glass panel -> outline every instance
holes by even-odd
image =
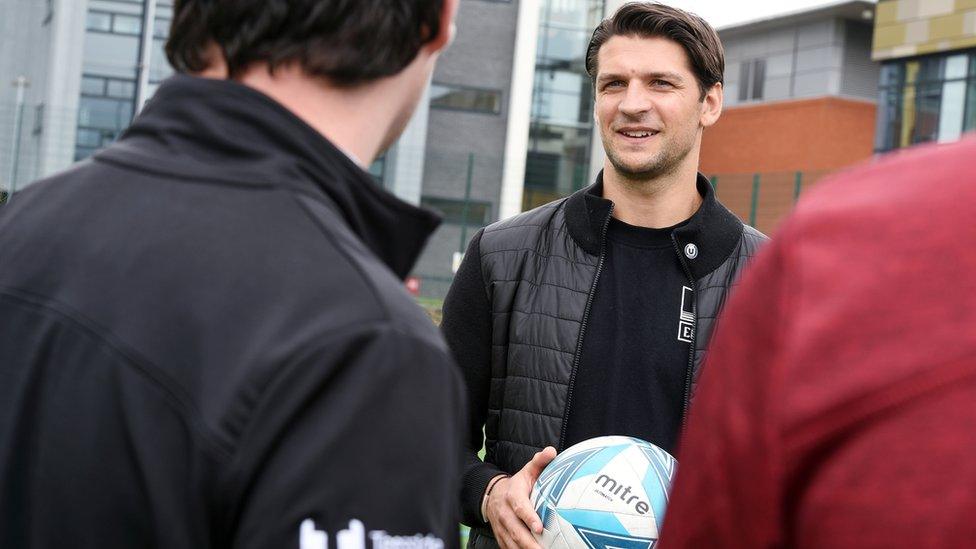
[[[546,190],[564,195],[579,189],[588,183],[588,165],[590,149],[590,128],[569,127],[535,122],[530,127],[530,139],[525,178],[527,188]]]
[[[882,66],[880,72],[880,86],[883,87],[901,85],[904,74],[904,65],[900,62],[895,62],[891,63],[887,63]]]
[[[890,88],[881,90],[879,95],[875,150],[879,152],[888,151],[898,147],[898,139],[901,129],[901,88]]]
[[[113,80],[109,80],[107,86],[107,96],[116,98],[127,99],[133,99],[135,94],[135,83],[130,81]]]
[[[968,85],[966,105],[966,111],[964,127],[964,131],[976,130],[976,80],[969,80]]]
[[[77,133],[77,144],[86,147],[101,147],[101,135],[97,130],[79,129]]]
[[[918,84],[916,92],[916,104],[915,125],[912,137],[912,144],[936,141],[940,111],[942,86],[938,84]]]
[[[132,114],[132,103],[109,99],[103,99],[84,97],[80,100],[79,109],[79,126],[112,130],[120,130],[125,127],[131,122]]]
[[[90,11],[87,15],[86,22],[86,29],[94,31],[111,32],[111,14],[107,13]]]
[[[473,225],[482,226],[488,224],[491,207],[490,203],[475,201],[467,201],[456,199],[433,197],[421,197],[421,204],[440,213],[444,217],[444,221],[448,223]]]
[[[537,87],[544,87],[548,90],[565,93],[578,94],[591,86],[589,78],[579,73],[557,70],[541,70],[537,69],[538,78],[536,84]]]
[[[942,94],[942,101],[939,124],[938,141],[943,142],[958,140],[963,130],[966,87],[966,81],[953,81],[944,83]]]
[[[542,15],[544,24],[547,23],[584,29],[594,26],[590,24],[591,17],[590,10],[591,0],[546,0],[542,8]]]
[[[105,93],[105,80],[101,78],[87,76],[83,76],[81,83],[81,93],[87,95],[103,96]]]
[[[751,99],[762,99],[764,95],[765,71],[765,59],[759,59],[754,61],[753,70],[753,78]]]
[[[582,68],[586,47],[590,38],[590,33],[574,30],[547,27],[540,30],[539,43],[537,53],[537,57],[548,60],[563,60],[574,61]]]
[[[369,166],[368,171],[371,175],[373,175],[377,182],[382,183],[384,177],[386,156],[385,155],[378,158]]]
[[[918,82],[929,82],[943,80],[945,73],[946,58],[942,57],[934,57],[921,60],[919,66]]]
[[[945,65],[945,79],[959,79],[967,77],[968,64],[969,60],[967,54],[959,54],[947,58]]]
[[[113,28],[113,32],[121,34],[137,35],[141,34],[142,26],[142,20],[138,17],[125,15],[115,14]]]
[[[501,100],[499,91],[455,87],[439,84],[431,84],[431,106],[437,108],[443,108],[492,113],[499,114]]]
[[[165,53],[165,40],[158,39],[154,39],[150,60],[150,82],[159,82],[172,75],[174,71],[170,65]]]
[[[750,84],[750,75],[752,63],[748,61],[741,63],[739,78],[739,88],[738,101],[747,101],[750,96],[749,92]]]
[[[167,19],[161,19],[157,18],[154,22],[153,33],[154,38],[167,39],[169,30],[171,23],[171,21]]]
[[[537,93],[536,101],[533,103],[532,118],[544,122],[562,125],[573,125],[588,122],[588,116],[582,120],[581,111],[583,105],[579,94],[567,94],[543,91]]]

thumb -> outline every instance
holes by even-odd
[[[524,470],[528,477],[530,482],[533,483],[538,479],[538,477],[548,464],[555,458],[557,453],[554,447],[549,446],[534,455],[530,462],[525,466]]]

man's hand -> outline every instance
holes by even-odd
[[[554,447],[547,447],[535,455],[520,471],[511,477],[498,480],[491,490],[488,498],[485,514],[501,549],[541,549],[531,533],[541,534],[544,529],[540,519],[533,508],[529,497],[534,484],[543,470],[557,455]]]

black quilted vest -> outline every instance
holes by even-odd
[[[492,333],[491,382],[486,430],[486,460],[511,473],[520,469],[538,451],[549,444],[562,451],[582,338],[587,325],[589,308],[602,266],[605,233],[613,203],[601,197],[602,175],[593,186],[560,200],[487,227],[480,242],[481,267],[492,310]],[[686,408],[691,399],[714,322],[739,273],[767,237],[742,222],[716,200],[708,180],[699,175],[698,188],[704,199],[699,215],[672,234],[673,245],[695,292],[696,328],[688,360],[688,380],[686,386]]]

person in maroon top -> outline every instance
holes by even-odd
[[[837,176],[806,197],[746,274],[719,324],[679,457],[680,464],[660,544],[664,549],[711,547],[969,547],[976,544],[976,258],[976,185],[973,180],[976,139],[951,145],[925,147]]]

